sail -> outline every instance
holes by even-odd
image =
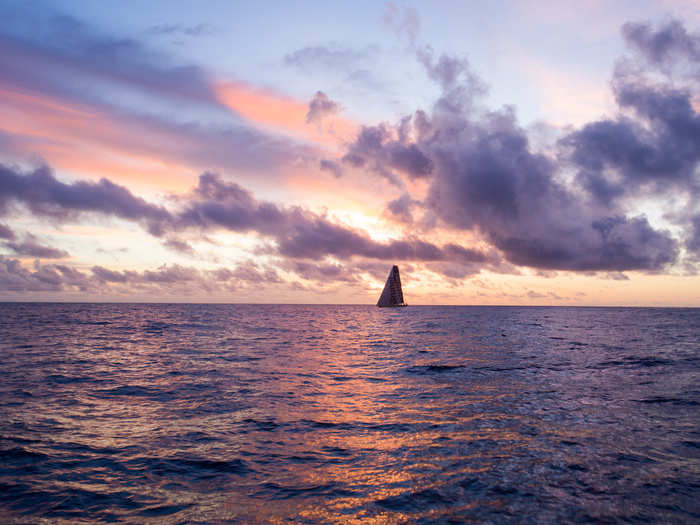
[[[384,307],[407,306],[404,302],[398,266],[394,265],[391,270],[388,277],[384,288],[377,303],[377,306]]]

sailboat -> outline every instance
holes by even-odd
[[[394,265],[390,272],[383,290],[377,303],[377,307],[403,307],[408,306],[404,301],[398,266]]]

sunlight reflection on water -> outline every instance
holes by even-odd
[[[606,519],[691,521],[700,517],[695,502],[699,480],[698,441],[698,310],[630,309],[415,307],[393,310],[359,306],[183,305],[60,305],[4,304],[1,311],[0,346],[4,360],[0,393],[0,518],[9,523],[35,519],[161,522],[312,522],[379,523],[463,521],[571,521]]]

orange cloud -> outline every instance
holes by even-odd
[[[21,92],[5,86],[0,86],[0,129],[25,139],[13,145],[14,149],[23,154],[39,154],[58,169],[93,177],[108,177],[118,180],[131,180],[142,185],[174,190],[184,190],[191,186],[191,179],[181,165],[171,159],[156,156],[143,145],[155,141],[171,144],[182,143],[182,138],[173,133],[165,133],[160,129],[154,137],[154,131],[141,128],[137,131],[90,107],[77,104],[70,105],[40,94]]]
[[[314,142],[324,146],[334,148],[343,142],[351,140],[356,133],[358,125],[337,115],[327,117],[322,127],[305,121],[308,110],[308,104],[277,93],[252,87],[243,83],[227,81],[214,84],[214,90],[220,102],[240,116],[258,125],[263,126]]]

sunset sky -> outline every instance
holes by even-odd
[[[154,2],[16,1],[0,1],[0,274],[0,300],[237,302],[374,304],[392,264],[398,264],[408,304],[641,305],[700,306],[700,4],[697,0],[606,2],[275,2]]]

